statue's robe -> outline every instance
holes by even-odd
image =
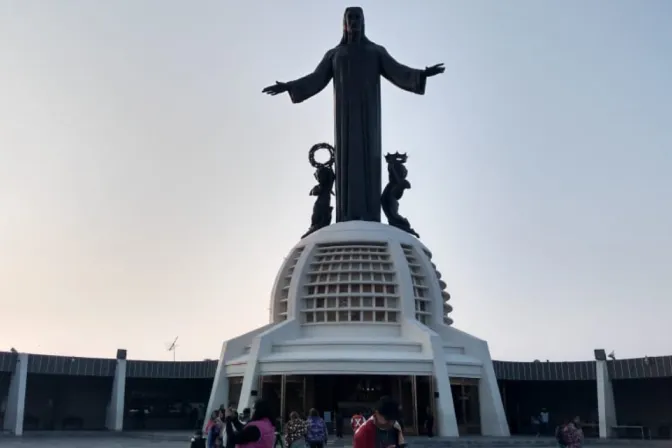
[[[425,71],[404,66],[391,57],[383,47],[365,39],[357,42],[343,43],[328,51],[313,73],[288,83],[290,97],[293,103],[300,103],[322,91],[332,79],[334,88],[335,134],[334,142],[336,163],[336,222],[359,220],[381,222],[381,179],[382,161],[381,138],[381,97],[380,76],[384,77],[398,88],[421,95],[425,93],[426,79]]]

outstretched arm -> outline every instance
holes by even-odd
[[[404,65],[396,61],[387,51],[384,47],[379,47],[379,54],[381,75],[397,87],[410,92],[422,95],[425,93],[427,75],[424,69],[415,69]]]
[[[327,85],[333,76],[332,62],[333,50],[329,50],[326,54],[315,70],[311,73],[301,78],[287,83],[288,91],[291,99],[293,103],[300,103],[322,91]]]

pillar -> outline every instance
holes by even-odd
[[[417,394],[417,378],[414,374],[411,378],[412,390],[412,404],[413,402],[412,417],[413,421],[412,422],[414,429],[416,435],[419,435],[418,415]]]
[[[5,412],[4,423],[4,430],[9,432],[20,437],[23,433],[23,429],[26,389],[27,385],[28,361],[28,354],[22,353],[15,353],[16,359],[13,369]]]
[[[436,385],[435,378],[432,376],[429,377],[430,385],[430,391],[429,404],[431,413],[434,418],[434,425],[436,425],[436,417],[437,413],[435,395],[436,397]],[[436,429],[432,428],[434,434],[436,434]]]
[[[127,362],[126,358],[127,352],[121,348],[117,353],[115,371],[110,399],[106,415],[106,428],[111,431],[122,431],[123,427],[125,398]]]
[[[447,369],[444,364],[441,369],[435,365],[435,371],[440,373],[435,376],[436,381],[435,407],[437,411],[435,415],[435,434],[441,437],[458,437],[459,433],[453,399]]]
[[[599,438],[607,438],[612,436],[613,431],[613,427],[617,426],[617,421],[615,403],[612,383],[609,374],[607,360],[596,360],[596,377],[598,408],[599,432]]]
[[[280,399],[280,416],[282,424],[284,425],[286,417],[285,415],[286,405],[286,386],[287,380],[286,375],[281,375]]]

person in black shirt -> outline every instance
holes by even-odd
[[[343,417],[339,409],[334,412],[334,420],[336,436],[338,438],[343,438],[343,425],[344,427]]]
[[[427,436],[431,438],[434,434],[434,417],[432,413],[431,407],[427,407],[426,414],[425,427],[427,432]]]
[[[227,448],[237,445],[243,445],[261,440],[261,432],[256,426],[250,425],[243,426],[237,417],[234,418],[235,412],[231,409],[227,409],[225,414],[226,420],[226,434],[227,438],[226,445]],[[256,421],[265,419],[272,423],[274,419],[268,403],[262,399],[256,401],[252,412],[251,421]]]

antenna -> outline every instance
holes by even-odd
[[[177,341],[179,337],[178,335],[166,350],[173,353],[173,360],[175,363],[176,359],[176,348],[178,347],[177,342]]]

